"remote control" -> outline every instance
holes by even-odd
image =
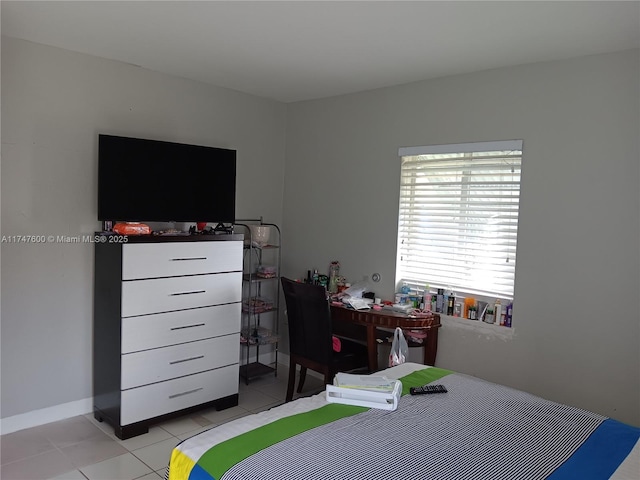
[[[437,385],[426,385],[418,387],[410,387],[410,394],[413,395],[427,394],[440,393],[447,393],[447,389],[443,385],[439,384]]]

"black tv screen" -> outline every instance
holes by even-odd
[[[99,134],[98,199],[98,221],[147,222],[192,222],[233,223],[235,219],[236,171],[236,151],[228,149]]]

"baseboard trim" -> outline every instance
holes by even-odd
[[[57,421],[81,415],[85,415],[93,411],[93,397],[79,400],[32,411],[0,419],[0,434],[3,435]],[[278,364],[288,366],[289,362],[289,355],[279,352],[278,355]],[[260,361],[268,363],[273,361],[273,356],[268,353],[260,356]],[[318,373],[309,370],[308,374],[315,377],[322,378]]]
[[[91,397],[79,400],[32,411],[0,419],[0,434],[6,434],[33,427],[61,420],[80,415],[85,415],[93,410],[93,400]]]

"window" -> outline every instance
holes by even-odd
[[[398,238],[397,281],[421,290],[428,284],[435,288],[451,287],[456,293],[485,296],[491,298],[513,298],[515,273],[522,148],[522,140],[400,148],[401,174]]]

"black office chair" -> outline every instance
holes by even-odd
[[[344,372],[360,369],[368,371],[368,358],[366,346],[350,340],[341,338],[341,352],[334,352],[332,342],[332,326],[330,309],[324,286],[307,284],[293,281],[283,277],[281,280],[286,303],[289,331],[290,364],[286,402],[292,401],[297,365],[300,365],[300,377],[297,392],[301,393],[308,368],[323,374],[325,384],[331,383],[335,374],[339,372]]]

